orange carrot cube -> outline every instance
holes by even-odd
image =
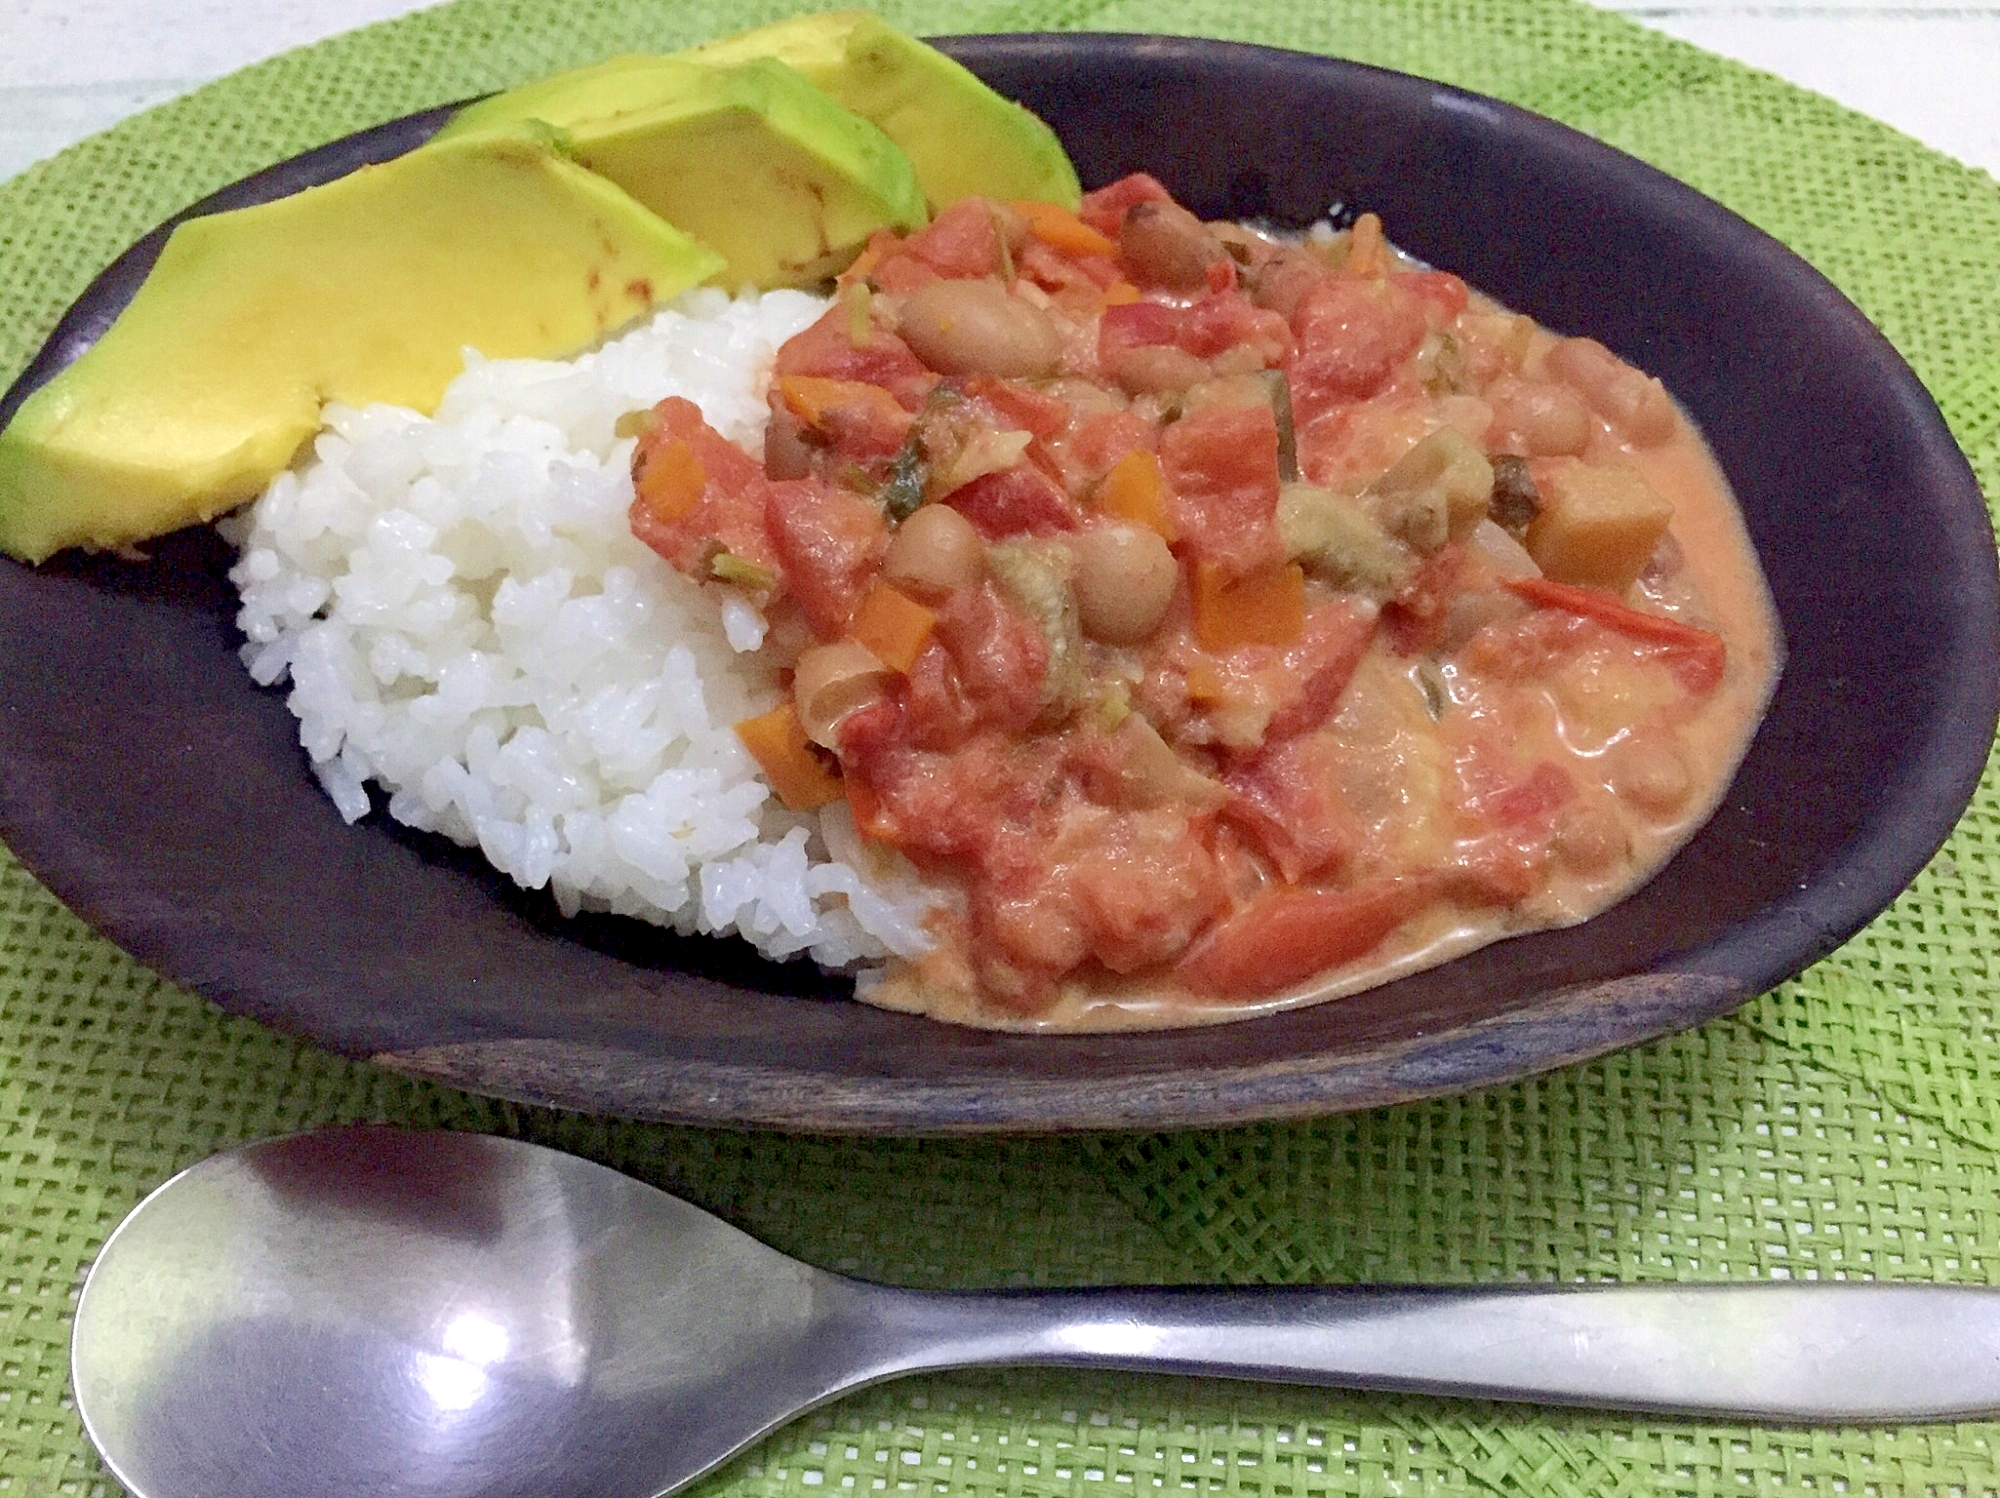
[[[1165,508],[1165,485],[1157,457],[1146,449],[1134,449],[1119,459],[1102,480],[1097,491],[1097,506],[1106,514],[1152,530],[1170,543],[1177,539],[1177,531]]]
[[[787,807],[796,811],[812,811],[842,798],[845,789],[841,778],[829,772],[807,737],[793,704],[787,701],[771,711],[735,725],[736,734],[763,771],[772,788]]]
[[[1267,567],[1243,577],[1233,577],[1213,563],[1201,563],[1196,570],[1193,604],[1196,639],[1204,649],[1220,652],[1254,644],[1282,648],[1295,642],[1303,634],[1305,622],[1304,574],[1296,562]]]
[[[877,582],[865,595],[849,624],[849,634],[885,665],[900,673],[907,673],[929,641],[936,623],[936,614],[891,585]]]
[[[635,485],[637,497],[654,519],[663,523],[675,522],[691,513],[702,498],[707,482],[707,471],[688,441],[677,438],[667,442],[648,456],[638,472]]]
[[[1031,234],[1054,248],[1072,254],[1114,255],[1118,247],[1111,239],[1082,221],[1075,213],[1056,204],[1032,200],[1011,200],[1008,206],[1026,218]]]

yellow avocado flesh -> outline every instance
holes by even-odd
[[[768,25],[676,54],[721,67],[768,56],[791,66],[840,104],[874,122],[908,155],[930,204],[937,209],[968,195],[1043,200],[1074,208],[1082,195],[1074,168],[1054,132],[1034,114],[994,92],[961,65],[868,12],[851,10],[804,16]]]
[[[730,68],[712,68],[668,57],[623,57],[524,87],[469,107],[449,125],[440,140],[461,139],[492,127],[535,120],[555,129],[570,155],[725,257],[724,282],[765,287],[809,285],[841,270],[876,229],[914,230],[926,222],[925,198],[906,157],[879,129],[838,105],[785,65],[765,58]]]
[[[71,545],[112,549],[211,518],[262,491],[318,430],[323,402],[388,402],[431,411],[471,347],[491,358],[569,356],[718,270],[720,259],[615,188],[527,135],[489,135],[423,149],[268,205],[191,220],[178,228],[130,306],[91,350],[27,400],[0,436],[0,551],[35,562]]]

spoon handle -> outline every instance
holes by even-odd
[[[911,1354],[903,1369],[1005,1364],[1088,1366],[1679,1413],[1806,1421],[1943,1420],[2000,1415],[2000,1289],[1837,1283],[1765,1283],[1744,1285],[1450,1288],[1342,1287],[1179,1288],[961,1293],[894,1292],[888,1317]]]

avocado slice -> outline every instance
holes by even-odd
[[[0,435],[0,551],[34,562],[70,545],[112,549],[206,520],[259,493],[317,432],[323,402],[388,402],[432,410],[470,345],[492,358],[568,356],[721,268],[719,259],[611,184],[559,156],[544,138],[520,132],[476,137],[412,153],[270,204],[193,219],[178,227],[131,304],[93,348],[27,400]]]
[[[725,257],[724,280],[764,287],[809,285],[843,269],[873,231],[886,227],[908,232],[927,222],[923,193],[905,155],[879,129],[839,106],[785,64],[766,58],[723,69],[669,57],[624,56],[498,95],[462,110],[437,138],[443,141],[535,120],[555,129],[565,151]]]
[[[874,122],[907,154],[934,210],[969,195],[1044,200],[1075,208],[1082,196],[1076,172],[1055,133],[1031,112],[996,93],[958,63],[864,10],[845,10],[787,19],[676,54],[719,67],[768,56],[790,65],[844,107]]]

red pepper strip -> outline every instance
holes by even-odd
[[[1662,647],[1668,665],[1690,692],[1700,696],[1714,689],[1722,677],[1727,650],[1723,640],[1713,632],[1672,619],[1634,609],[1609,593],[1560,583],[1539,576],[1505,580],[1505,586],[1532,605],[1560,610],[1597,621],[1616,632],[1640,642]]]
[[[1211,928],[1186,952],[1174,969],[1177,980],[1193,992],[1220,999],[1249,999],[1264,996],[1366,955],[1433,898],[1437,890],[1431,879],[1401,878],[1341,891],[1285,886],[1264,895]]]

